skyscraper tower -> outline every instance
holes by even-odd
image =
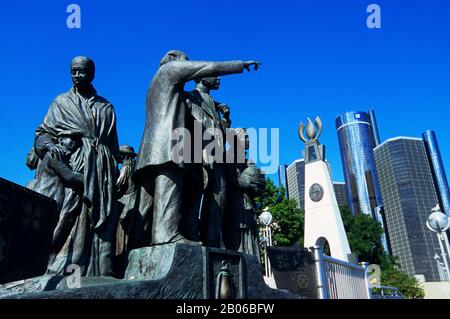
[[[304,159],[295,160],[295,161],[287,167],[286,172],[287,178],[288,198],[296,201],[299,209],[304,209],[305,179],[305,163]]]
[[[378,127],[376,119],[374,110],[372,109],[370,110],[369,111],[370,121],[372,125],[372,132],[373,134],[375,147],[379,145],[380,145],[380,139],[379,134]]]
[[[347,206],[347,193],[346,186],[344,182],[334,182],[333,180],[333,186],[337,202],[339,206]]]
[[[288,192],[287,175],[287,165],[283,164],[278,167],[278,172],[279,186],[283,186],[283,187],[285,191],[285,197],[287,198],[289,197]]]
[[[362,214],[370,215],[380,223],[384,230],[384,234],[381,239],[384,248],[386,252],[390,253],[390,249],[387,231],[383,214],[383,210],[382,199],[377,176],[373,149],[378,146],[380,140],[374,110],[367,112],[349,112],[339,115],[336,119],[336,125],[347,193],[347,203],[353,215]]]
[[[390,241],[393,255],[399,258],[399,263],[402,269],[411,276],[424,274],[426,281],[437,281],[446,280],[439,268],[434,256],[440,254],[439,243],[434,233],[427,228],[425,223],[432,209],[436,204],[438,199],[434,184],[431,167],[428,160],[424,142],[421,138],[398,137],[389,139],[374,149],[374,153],[385,210],[386,224],[389,231]]]
[[[369,113],[363,112],[348,112],[338,116],[336,119],[336,125],[346,186],[347,187],[348,205],[354,216],[361,213],[373,216],[376,207],[382,207],[382,200],[377,177],[373,149],[378,145],[379,139],[378,131],[376,125],[374,111]]]
[[[424,140],[427,153],[433,175],[433,177],[439,201],[441,208],[446,214],[450,216],[450,193],[449,186],[440,152],[435,132],[431,130],[426,130],[422,135],[423,140]]]

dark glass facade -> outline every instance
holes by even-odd
[[[402,270],[411,276],[424,274],[426,281],[438,281],[443,280],[436,262],[433,258],[435,254],[440,254],[440,250],[436,235],[426,227],[426,221],[432,209],[436,204],[438,200],[434,185],[431,169],[428,160],[423,139],[400,137],[386,141],[374,149],[374,154],[381,191],[383,198],[385,222],[389,233],[392,254],[397,257]]]
[[[347,206],[347,191],[345,183],[341,182],[333,182],[333,186],[335,194],[336,199],[338,204],[338,206]]]
[[[285,190],[285,196],[288,197],[289,197],[288,192],[287,177],[286,172],[288,166],[283,164],[278,167],[278,176],[279,184],[281,187],[282,185]]]
[[[446,214],[450,216],[450,193],[449,186],[446,175],[440,152],[437,139],[435,132],[431,130],[428,130],[421,135],[425,143],[426,148],[428,157],[433,174],[435,185],[438,192],[439,201],[441,208]]]
[[[288,198],[296,201],[299,208],[304,209],[305,191],[305,161],[302,159],[294,161],[291,165],[289,165],[286,170],[287,174],[287,181],[289,193],[288,192],[289,197]]]
[[[380,144],[380,139],[379,134],[378,127],[374,110],[370,110],[369,113],[370,121],[372,125],[372,132],[374,139],[374,145],[377,146]]]

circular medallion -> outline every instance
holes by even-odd
[[[324,192],[324,191],[321,185],[316,183],[312,185],[309,190],[309,195],[312,201],[317,202],[318,202],[323,198]]]

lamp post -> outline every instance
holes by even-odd
[[[450,221],[449,217],[440,211],[439,205],[435,205],[437,206],[432,209],[432,212],[428,218],[426,224],[428,228],[432,231],[437,233],[439,245],[440,245],[441,252],[443,259],[448,280],[450,281],[450,271],[448,262],[448,258],[450,255],[450,247],[448,237],[446,233],[450,226]],[[444,240],[447,251],[446,253],[442,242]]]
[[[271,273],[270,265],[267,254],[267,246],[272,246],[272,237],[270,225],[272,222],[273,215],[269,212],[269,207],[266,207],[260,215],[259,220],[262,225],[264,225],[263,234],[263,240],[265,247],[264,252],[265,270],[265,274],[268,278],[269,277]]]

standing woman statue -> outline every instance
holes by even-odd
[[[103,276],[112,275],[114,252],[115,233],[117,228],[118,214],[116,207],[116,181],[120,156],[116,126],[116,116],[114,108],[106,99],[98,95],[92,84],[95,74],[95,64],[90,58],[80,56],[73,59],[71,65],[73,86],[68,92],[58,95],[50,106],[47,114],[36,130],[34,149],[39,158],[38,166],[47,163],[42,159],[51,157],[54,161],[64,161],[71,171],[81,175],[82,187],[73,187],[68,183],[64,184],[64,195],[59,197],[60,205],[59,220],[55,230],[48,269],[48,273],[64,274],[68,266],[72,264],[79,265],[82,276]],[[80,142],[79,146],[70,156],[58,142],[58,136],[77,136]],[[59,178],[57,174],[45,174],[36,178]],[[37,181],[37,185],[52,185],[43,181]]]

